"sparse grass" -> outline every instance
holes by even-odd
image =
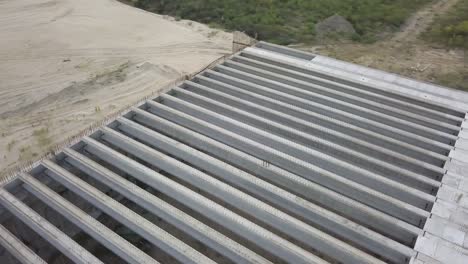
[[[450,11],[443,15],[436,18],[431,26],[428,31],[421,36],[426,40],[436,43],[442,44],[448,47],[458,47],[468,49],[468,1],[459,1]]]
[[[466,91],[468,91],[468,68],[466,71],[445,73],[434,76],[435,80],[442,85],[449,87]]]
[[[217,35],[218,33],[218,31],[212,31],[208,33],[208,37],[211,38]]]
[[[18,150],[22,153],[25,153],[30,147],[22,147]]]
[[[25,161],[30,160],[38,155],[36,153],[33,153],[30,146],[24,146],[20,148],[20,153],[19,160],[21,161]],[[37,155],[33,155],[35,154],[36,154]]]
[[[8,152],[10,152],[15,144],[17,143],[17,141],[13,139],[13,140],[8,143],[7,148]]]
[[[49,145],[53,142],[52,141],[49,136],[49,133],[48,128],[44,128],[36,130],[33,132],[33,136],[36,137],[38,145],[41,147],[44,147]]]

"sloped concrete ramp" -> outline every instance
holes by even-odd
[[[0,189],[1,218],[0,239],[2,262],[45,263],[73,262],[80,263],[409,263],[468,263],[468,239],[465,234],[468,223],[468,140],[466,115],[468,106],[465,95],[446,88],[433,86],[428,89],[410,89],[412,85],[428,85],[385,73],[266,43],[260,42],[159,96],[128,110],[125,114],[29,170],[20,173]]]

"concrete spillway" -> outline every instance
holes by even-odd
[[[0,232],[1,260],[6,262],[45,263],[77,262],[82,263],[325,263],[468,263],[468,199],[468,140],[466,115],[468,108],[467,94],[311,54],[262,42],[233,55],[227,60],[162,94],[130,109],[123,115],[28,171],[22,172],[0,189],[1,219]]]

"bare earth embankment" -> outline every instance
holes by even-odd
[[[4,173],[15,166],[40,157],[55,145],[78,133],[88,126],[154,92],[184,75],[198,71],[216,59],[230,52],[232,40],[231,34],[211,29],[198,23],[187,21],[178,21],[143,11],[112,0],[13,0],[0,2],[0,172]]]

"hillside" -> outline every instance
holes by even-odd
[[[436,0],[425,6],[410,16],[400,30],[391,36],[371,44],[365,44],[353,42],[332,42],[322,45],[301,45],[300,48],[378,69],[399,74],[420,80],[454,88],[468,91],[468,57],[465,50],[459,45],[449,44],[451,38],[446,35],[433,35],[439,28],[453,24],[462,23],[466,17],[466,0]],[[462,41],[465,45],[468,41]]]
[[[40,157],[55,145],[80,132],[88,126],[158,90],[184,75],[198,71],[214,60],[231,51],[231,35],[191,21],[178,21],[134,8],[112,0],[17,0],[0,2],[0,102],[0,172]]]
[[[335,14],[343,16],[355,26],[356,33],[348,36],[357,41],[366,42],[372,42],[380,38],[383,31],[391,32],[397,30],[411,14],[425,4],[432,2],[432,0],[395,0],[391,1],[381,0],[362,0],[358,1],[352,0],[296,0],[292,1],[272,0],[246,0],[242,1],[230,0],[174,0],[170,1],[156,0],[134,0],[135,6],[160,14],[164,14],[197,21],[215,26],[219,26],[227,29],[244,31],[252,36],[256,36],[261,40],[282,44],[301,43],[310,43],[316,41],[315,24]]]
[[[461,1],[448,1],[453,3],[452,8],[436,18],[433,22],[428,30],[422,35],[425,40],[451,47],[458,47],[468,49],[468,1],[465,0]]]
[[[464,0],[426,0],[406,1],[364,0],[360,1],[346,0],[316,0],[310,1],[290,0],[286,1],[272,0],[251,0],[241,1],[225,0],[221,1],[201,0],[175,0],[171,1],[151,0],[132,0],[132,5],[157,13],[173,15],[177,17],[193,19],[207,24],[213,27],[244,31],[257,39],[280,44],[285,44],[308,51],[352,62],[457,89],[468,90],[468,71],[464,47],[468,41],[466,30],[468,1]],[[316,30],[318,25],[337,15],[347,27],[352,24],[352,29],[344,32],[326,34],[324,39]]]

